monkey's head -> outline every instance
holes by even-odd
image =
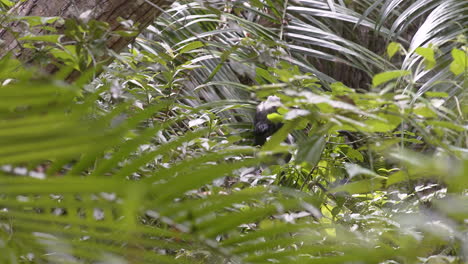
[[[278,108],[282,106],[280,98],[276,96],[269,96],[266,101],[261,102],[256,108],[256,112],[254,120],[254,134],[255,138],[254,143],[256,145],[262,145],[266,142],[267,138],[274,134],[278,130],[282,127],[283,123],[275,123],[268,119],[268,115],[276,112]]]

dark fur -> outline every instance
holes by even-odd
[[[255,138],[254,140],[254,144],[260,146],[264,144],[265,144],[267,138],[274,134],[277,131],[281,128],[283,124],[281,123],[274,123],[270,121],[267,117],[268,114],[276,112],[276,108],[272,109],[268,110],[270,111],[261,111],[256,113],[254,121],[254,134]]]
[[[257,107],[255,116],[254,121],[254,145],[261,146],[265,144],[267,138],[271,136],[282,127],[283,123],[274,123],[267,118],[268,114],[275,113],[281,104],[278,97],[270,96],[265,102],[261,102]]]

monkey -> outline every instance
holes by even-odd
[[[267,139],[281,128],[284,125],[281,123],[275,123],[268,119],[268,115],[276,112],[278,108],[282,106],[282,104],[279,97],[275,96],[268,96],[267,100],[262,102],[256,107],[256,111],[254,119],[254,146],[260,146],[264,145]]]

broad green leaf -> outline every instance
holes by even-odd
[[[389,105],[386,110],[390,112],[393,112],[393,114],[389,113],[380,113],[376,115],[380,118],[378,119],[369,119],[365,121],[366,127],[362,129],[364,130],[362,131],[375,132],[388,132],[392,131],[398,127],[401,123],[402,122],[402,118],[397,114],[398,110],[396,106],[392,105]]]
[[[335,82],[330,85],[332,90],[332,94],[335,95],[347,95],[354,94],[355,92],[355,90],[348,87],[341,82]]]
[[[320,158],[325,147],[326,142],[324,137],[319,135],[315,135],[310,137],[305,140],[298,143],[297,163],[299,164],[305,161],[309,165],[313,167],[320,161]]]
[[[431,108],[424,105],[418,105],[413,109],[413,113],[414,113],[417,115],[428,118],[433,118],[437,117],[437,113]]]
[[[390,60],[398,51],[402,50],[401,49],[401,44],[395,42],[391,42],[387,47],[387,54]]]
[[[257,67],[256,70],[256,79],[260,84],[264,84],[265,83],[264,79],[265,80],[271,83],[277,83],[277,82],[276,78],[271,75],[271,73],[266,70],[259,67]],[[261,79],[263,78],[264,80]]]
[[[352,159],[358,162],[363,162],[364,160],[364,156],[358,151],[350,147],[348,147],[346,151],[346,156],[351,159]]]
[[[187,53],[195,49],[205,46],[205,44],[203,42],[199,41],[195,41],[186,45],[181,48],[180,47],[179,53],[184,54],[182,53]]]
[[[448,93],[444,92],[428,91],[425,94],[425,96],[433,98],[435,97],[442,98],[447,98],[449,96]]]
[[[454,130],[455,131],[460,132],[467,131],[465,130],[467,129],[462,126],[455,124],[451,122],[434,120],[427,120],[426,123],[427,123],[434,126],[442,127]]]
[[[56,58],[60,60],[67,65],[73,67],[77,70],[79,70],[79,65],[78,61],[79,61],[76,51],[76,46],[72,45],[67,45],[62,48],[54,48],[50,49],[50,54]]]
[[[364,123],[367,125],[363,128],[362,127],[362,131],[371,132],[389,132],[394,130],[398,125],[398,123],[391,123],[386,121],[371,119],[372,120],[368,120]]]
[[[428,70],[432,69],[436,64],[435,55],[434,49],[430,48],[428,48],[418,47],[415,51],[415,52],[423,57],[426,67],[427,71]]]
[[[59,39],[63,36],[61,35],[54,35],[50,34],[48,35],[43,35],[31,36],[33,35],[26,36],[19,38],[19,40],[26,41],[40,41],[54,43],[59,43]]]
[[[14,2],[7,0],[1,0],[0,2],[6,6],[8,7],[12,7],[14,4]]]
[[[358,194],[371,193],[378,190],[382,190],[385,186],[386,179],[376,178],[372,179],[361,180],[359,181],[350,183],[336,187],[330,190],[330,192],[346,192],[350,194]]]
[[[19,19],[27,21],[29,25],[33,27],[35,26],[49,24],[56,22],[60,20],[64,20],[60,17],[49,17],[31,16],[24,16]]]
[[[450,69],[454,75],[458,75],[463,73],[467,71],[468,67],[468,53],[462,50],[458,49],[453,49],[451,52],[453,58],[453,62],[450,65]]]
[[[8,53],[8,54],[1,58],[0,59],[0,80],[4,81],[5,79],[14,78],[19,78],[24,79],[30,77],[32,73],[21,69],[21,64],[18,60],[14,59],[12,59],[11,53]]]
[[[274,123],[281,123],[284,119],[282,115],[277,113],[272,113],[267,115],[267,118]]]
[[[391,80],[399,78],[405,76],[409,75],[412,73],[410,71],[402,70],[398,70],[394,71],[389,71],[377,74],[373,77],[372,84],[375,88],[376,87]]]
[[[388,186],[399,183],[401,182],[410,180],[410,176],[404,171],[402,170],[394,173],[389,176],[387,182],[387,186]],[[414,179],[413,177],[412,179]]]

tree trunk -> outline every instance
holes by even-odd
[[[23,16],[31,16],[73,18],[77,18],[86,11],[90,11],[90,18],[109,23],[111,31],[123,29],[123,26],[119,23],[118,18],[126,20],[131,20],[138,26],[139,32],[147,27],[155,18],[161,14],[164,9],[174,2],[174,0],[29,0],[17,3],[9,12],[10,15],[22,17]],[[22,60],[27,60],[25,53],[17,39],[22,36],[21,23],[16,22],[4,27],[0,30],[0,57],[2,57],[12,50],[13,55]],[[107,47],[118,52],[127,46],[135,37],[120,37],[116,36],[107,40]]]

